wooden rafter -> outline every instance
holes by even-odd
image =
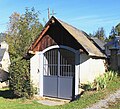
[[[33,50],[39,42],[48,29],[49,29],[50,25],[47,25],[43,31],[41,33],[37,40],[35,41],[31,47],[31,50]]]

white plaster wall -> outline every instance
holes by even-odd
[[[39,70],[40,72],[39,67],[39,55],[37,52],[36,55],[33,56],[30,60],[30,78],[32,83],[34,87],[39,88],[39,83],[40,75],[39,77],[40,73]]]
[[[2,60],[0,63],[2,64],[2,69],[8,72],[8,69],[10,65],[10,59],[9,54],[6,50],[5,52]]]
[[[100,75],[104,74],[105,72],[105,68],[104,64],[105,60],[103,59],[95,59],[88,56],[87,54],[83,53],[80,55],[80,83],[84,83],[93,82],[95,78],[99,76]]]
[[[8,47],[9,47],[7,43],[4,41],[2,42],[1,43],[1,49],[6,49],[5,53],[4,54],[1,62],[0,62],[2,65],[2,69],[8,72],[8,69],[10,65],[10,59],[8,51]]]
[[[76,80],[78,76],[80,80],[80,83],[84,83],[93,82],[96,77],[105,73],[104,59],[94,59],[90,57],[86,54],[84,53],[80,53],[82,54],[78,55],[79,58],[80,55],[80,63],[78,61],[75,69],[76,71],[76,77],[77,75]],[[43,86],[43,68],[41,67],[43,62],[44,61],[40,59],[43,59],[43,56],[38,53],[37,54],[33,56],[30,60],[30,74],[31,80],[35,88],[36,87],[39,89],[37,90],[41,90],[40,92],[42,97],[43,94],[42,91],[44,89],[42,88]],[[41,56],[42,56],[41,58],[40,56]],[[76,59],[78,60],[79,60],[79,59]],[[41,61],[41,65],[40,63]],[[77,85],[77,82],[76,83]],[[76,92],[77,94],[77,91]]]
[[[6,50],[7,51],[8,51],[9,45],[4,41],[2,42],[1,43],[1,48],[5,48]]]

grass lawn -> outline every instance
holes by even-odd
[[[116,78],[113,79],[115,80],[110,81],[109,84],[106,89],[100,91],[96,91],[86,92],[77,100],[67,104],[60,106],[47,106],[37,103],[37,101],[35,100],[31,100],[19,98],[15,98],[12,96],[12,92],[11,92],[8,90],[0,90],[0,109],[81,109],[90,105],[94,103],[99,101],[101,99],[105,97],[109,94],[114,92],[115,90],[120,89],[120,77]],[[117,104],[115,105],[111,105],[111,109],[112,109],[112,106],[116,108],[114,109],[120,109],[118,108],[117,108]],[[118,105],[120,105],[120,101],[118,101]]]

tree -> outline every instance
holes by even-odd
[[[18,22],[20,18],[20,14],[16,12],[15,12],[8,18],[10,18],[9,22],[8,26],[9,25],[8,29],[8,33],[11,35],[15,35],[17,34],[17,21]],[[15,34],[15,33],[16,33],[16,34]]]
[[[95,37],[96,37],[101,40],[105,40],[105,31],[103,27],[100,28],[99,27],[97,31],[94,36]]]
[[[117,34],[117,33],[114,26],[113,26],[109,35],[108,41],[111,41]]]
[[[98,29],[95,33],[91,34],[92,33],[89,34],[91,38],[92,37],[96,37],[101,40],[105,40],[105,31],[103,27],[99,28]]]
[[[94,34],[89,33],[89,37],[94,37]]]
[[[107,37],[107,41],[112,41],[110,40],[114,39],[115,36],[120,36],[120,22],[118,25],[114,27],[114,25],[112,28],[108,38]]]
[[[10,89],[14,91],[14,95],[15,94],[21,97],[28,97],[32,96],[33,92],[32,89],[30,82],[29,66],[29,62],[28,60],[24,60],[23,57],[25,54],[27,50],[33,41],[38,35],[43,27],[41,23],[39,21],[39,15],[37,11],[36,13],[34,8],[33,7],[30,11],[27,7],[25,13],[21,15],[17,13],[13,13],[10,18],[10,20],[7,34],[6,39],[6,40],[9,45],[9,51],[10,55],[11,63],[9,70],[10,76]]]
[[[118,36],[120,36],[120,22],[115,28],[116,31]]]

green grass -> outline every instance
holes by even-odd
[[[108,94],[112,93],[117,90],[120,89],[120,77],[116,78],[113,79],[113,80],[109,82],[109,84],[106,89],[98,91],[88,91],[83,94],[79,99],[70,103],[64,104],[66,105],[58,106],[48,106],[37,103],[37,101],[35,100],[31,100],[19,98],[15,98],[15,97],[11,91],[7,90],[1,90],[0,93],[0,109],[81,109],[88,106],[92,105],[92,104],[97,102],[101,99],[105,98]],[[112,105],[111,108],[112,109],[112,106],[116,107],[114,106],[116,105]],[[117,103],[120,104],[120,102]],[[120,108],[115,108],[118,109]]]

